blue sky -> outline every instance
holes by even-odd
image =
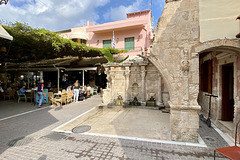
[[[17,22],[26,23],[32,27],[44,28],[52,31],[56,31],[63,30],[75,27],[86,25],[88,20],[95,24],[100,24],[115,21],[126,19],[126,13],[130,13],[150,9],[151,0],[68,0],[70,1],[62,0],[9,0],[7,5],[0,5],[0,19],[1,23],[6,24],[9,22]],[[157,25],[158,20],[161,15],[165,0],[152,0],[152,11],[154,26]]]

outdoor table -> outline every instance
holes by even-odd
[[[53,96],[53,98],[57,98],[60,99],[62,95],[67,95],[67,93],[54,93]]]
[[[54,95],[53,93],[54,97],[60,97],[65,94],[66,95],[68,93],[54,93]]]

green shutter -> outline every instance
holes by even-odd
[[[111,47],[111,40],[103,40],[103,48]]]
[[[134,37],[130,37],[132,38],[125,38],[125,50],[134,50]]]

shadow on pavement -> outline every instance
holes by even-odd
[[[32,104],[28,102],[22,102],[18,103],[15,101],[1,101],[0,104],[0,125],[1,131],[0,135],[1,135],[0,143],[1,145],[0,150],[0,154],[10,147],[21,146],[26,145],[34,140],[34,137],[31,137],[30,135],[52,124],[57,122],[58,120],[49,113],[50,107],[45,104],[44,104],[42,108],[39,109],[35,104],[35,106]],[[31,113],[26,113],[26,112],[30,112]]]

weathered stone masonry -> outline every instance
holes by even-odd
[[[166,83],[170,96],[169,102],[171,111],[170,117],[171,123],[171,134],[172,140],[196,142],[198,138],[199,119],[198,114],[200,107],[197,102],[197,100],[199,89],[199,58],[197,53],[193,52],[193,46],[199,43],[199,27],[198,0],[181,0],[179,1],[167,1],[164,8],[161,18],[159,19],[157,33],[155,34],[155,38],[149,59],[158,69]]]

